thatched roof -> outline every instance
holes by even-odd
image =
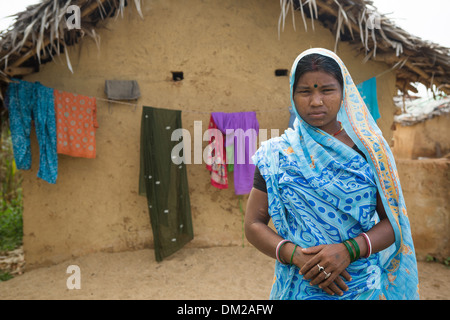
[[[18,77],[39,71],[39,65],[48,62],[61,53],[66,53],[66,60],[68,68],[72,71],[70,58],[67,52],[67,47],[76,44],[86,35],[95,40],[96,44],[100,46],[100,38],[96,30],[101,22],[108,18],[123,14],[125,7],[132,1],[139,14],[143,18],[141,7],[141,0],[42,0],[39,4],[28,6],[26,10],[15,15],[15,21],[12,26],[0,33],[0,85],[3,89],[11,77]],[[73,5],[80,7],[80,18],[81,24],[79,28],[69,30],[65,21],[69,21],[74,12],[68,8]]]
[[[314,24],[319,22],[336,35],[336,47],[340,41],[350,42],[359,50],[364,61],[371,60],[382,61],[394,68],[397,76],[396,86],[403,91],[414,90],[413,83],[420,82],[429,87],[433,84],[445,92],[450,92],[450,49],[418,38],[396,26],[384,16],[377,13],[370,0],[280,0],[281,8],[279,26],[281,31],[293,9],[300,11],[303,18],[304,27],[309,29],[314,28]],[[0,86],[4,87],[9,78],[37,72],[40,64],[50,61],[62,52],[67,52],[66,47],[77,43],[86,35],[92,38],[99,45],[98,26],[106,18],[122,14],[125,6],[131,2],[141,16],[141,0],[42,0],[40,4],[29,6],[26,11],[18,13],[15,23],[7,30],[0,33]],[[70,30],[66,27],[67,9],[71,5],[77,5],[81,10],[81,29]],[[67,65],[71,69],[70,58],[66,53]],[[308,21],[305,17],[313,18]]]
[[[279,23],[283,24],[289,14],[289,10],[293,8],[302,12],[302,17],[306,16],[314,20],[318,20],[336,36],[336,43],[335,50],[340,40],[350,42],[360,51],[363,61],[373,60],[385,62],[395,70],[397,79],[396,84],[397,88],[403,92],[411,91],[417,93],[413,84],[419,82],[428,87],[435,85],[438,89],[447,93],[450,92],[450,49],[412,35],[397,26],[384,15],[378,12],[372,1],[366,0],[281,0],[282,6],[282,16]],[[312,28],[314,25],[308,26],[307,21],[303,20],[304,28]]]

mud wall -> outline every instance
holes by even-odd
[[[418,159],[419,157],[434,158],[440,158],[450,153],[450,136],[449,132],[450,124],[450,114],[444,114],[410,126],[404,126],[400,124],[396,124],[396,129],[394,132],[394,154],[397,159]]]
[[[450,257],[450,178],[450,161],[447,159],[430,159],[426,160],[398,160],[397,163],[398,170],[412,230],[412,234],[418,258],[423,260],[429,255],[440,260]]]

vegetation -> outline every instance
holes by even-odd
[[[13,150],[11,136],[9,129],[5,122],[7,121],[2,121],[0,127],[0,256],[2,252],[13,250],[22,244],[23,232],[23,228],[22,213],[23,209],[22,200],[21,177],[16,167],[13,154]],[[0,282],[8,280],[13,277],[9,270],[0,270]]]
[[[21,177],[16,167],[14,160],[12,144],[9,128],[3,123],[0,128],[1,132],[0,139],[0,252],[3,251],[13,250],[22,244],[23,230],[22,213],[23,209],[22,200]]]
[[[447,257],[443,259],[439,259],[435,257],[432,255],[427,255],[426,257],[426,261],[429,262],[435,262],[442,263],[449,268],[450,268],[450,257]]]

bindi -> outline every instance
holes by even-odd
[[[314,88],[317,88],[319,86],[316,84],[314,84]]]

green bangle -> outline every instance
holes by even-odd
[[[354,255],[353,251],[351,247],[347,242],[348,240],[344,241],[343,243],[346,247],[349,253],[351,262],[355,261],[354,260]]]
[[[352,244],[355,249],[356,256],[355,257],[355,262],[358,258],[359,260],[360,254],[360,249],[357,243],[354,239],[349,239],[349,240]]]
[[[291,256],[290,263],[288,264],[292,265],[293,257],[297,247],[299,246],[297,245],[295,245],[294,249]]]

